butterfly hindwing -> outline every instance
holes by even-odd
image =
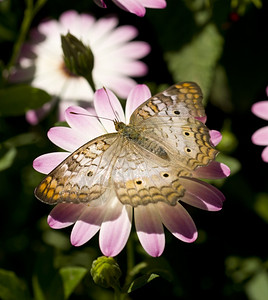
[[[112,174],[112,179],[116,194],[119,200],[124,204],[128,204],[132,206],[145,205],[150,203],[165,202],[171,205],[175,205],[179,199],[183,197],[185,190],[180,181],[180,176],[191,176],[188,171],[176,166],[172,166],[172,162],[168,159],[163,159],[141,148],[130,141],[126,141],[124,146],[114,166]]]

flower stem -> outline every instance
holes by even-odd
[[[25,40],[27,34],[31,25],[33,18],[46,2],[48,0],[37,0],[37,1],[34,6],[33,1],[34,0],[25,0],[26,6],[23,19],[18,37],[13,47],[12,55],[6,68],[7,72],[9,72],[10,68],[15,64],[17,59],[19,55],[20,50]]]

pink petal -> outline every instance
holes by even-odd
[[[123,76],[115,76],[106,74],[103,74],[103,82],[108,86],[106,87],[112,89],[115,93],[115,94],[124,99],[126,99],[131,89],[137,84],[136,81],[131,78]]]
[[[107,36],[105,41],[103,41],[102,47],[108,47],[111,49],[112,46],[117,46],[115,47],[115,51],[116,51],[122,47],[125,47],[123,46],[118,47],[118,44],[122,44],[127,43],[126,45],[128,45],[128,43],[127,42],[135,38],[138,34],[138,30],[133,26],[128,25],[124,25],[114,29],[109,35],[110,36]]]
[[[113,122],[114,119],[121,121],[125,123],[125,118],[123,110],[121,105],[117,97],[110,90],[102,88],[102,89],[97,90],[94,95],[94,104],[98,117],[102,118],[106,118],[110,120],[100,119],[100,120],[103,125],[108,132],[116,132]]]
[[[48,224],[51,228],[58,229],[64,228],[69,226],[73,224],[78,218],[81,213],[86,207],[84,204],[76,204],[64,203],[60,203],[53,208],[49,215],[47,219]]]
[[[62,23],[64,25],[69,26],[74,24],[72,23],[76,23],[80,16],[79,15],[75,10],[70,10],[68,11],[64,11],[66,12],[62,13],[59,19],[60,23]]]
[[[268,126],[265,126],[265,127],[258,129],[252,136],[252,142],[257,145],[268,145]]]
[[[59,23],[55,20],[48,20],[43,22],[38,25],[38,31],[42,33],[46,38],[52,36],[57,36],[57,35],[59,32]]]
[[[146,7],[151,8],[165,8],[166,6],[166,1],[164,0],[140,0],[142,4]]]
[[[92,207],[88,206],[84,211],[76,222],[72,230],[71,235],[71,241],[72,245],[76,246],[80,246],[82,245],[91,239],[98,231],[99,230],[105,214],[106,206]]]
[[[29,110],[26,114],[26,119],[31,125],[35,125],[39,123],[41,120],[45,118],[50,111],[54,105],[54,101],[50,101],[50,102],[45,103],[42,107],[35,110]]]
[[[122,56],[127,58],[130,59],[137,59],[141,58],[145,56],[150,52],[151,48],[148,43],[144,42],[128,42],[128,43],[114,50],[112,54],[115,55],[119,56],[118,57]]]
[[[165,203],[160,203],[160,201],[157,205],[159,213],[161,217],[163,223],[172,234],[177,238],[185,242],[191,242],[195,241],[198,235],[196,227],[191,217],[182,205],[178,203],[177,205],[171,206]]]
[[[222,163],[214,161],[212,161],[209,165],[204,167],[200,167],[196,170],[192,173],[194,173],[194,177],[210,179],[218,179],[227,177],[230,175],[230,171],[229,167]]]
[[[103,0],[94,0],[95,3],[99,6],[103,8],[107,8],[107,7]]]
[[[204,117],[196,117],[194,118],[200,121],[205,124],[207,120],[207,116],[202,116]]]
[[[63,127],[57,126],[59,127],[53,127],[49,129],[48,133],[48,137],[53,143],[61,148],[70,152],[72,152],[84,144],[88,141],[89,141],[87,137],[80,134],[81,133],[68,127]]]
[[[264,162],[268,162],[268,147],[265,147],[265,148],[262,152],[261,156]]]
[[[129,120],[131,115],[137,107],[151,97],[151,93],[149,89],[146,85],[136,85],[130,92],[127,99],[125,111],[126,118],[126,122],[129,123]]]
[[[135,0],[113,0],[114,4],[115,3],[121,8],[137,15],[138,16],[142,17],[144,16],[146,11],[144,7],[139,1]]]
[[[105,133],[106,133],[103,127],[97,118],[98,118],[96,113],[93,114],[87,110],[84,109],[78,106],[71,106],[65,110],[65,118],[70,127],[74,129],[82,134],[87,137],[87,140],[90,140],[96,137]]]
[[[251,109],[252,113],[261,118],[265,120],[268,120],[268,101],[261,101],[254,104],[253,104]]]
[[[185,187],[186,191],[182,201],[198,208],[211,211],[216,211],[220,210],[225,199],[224,195],[217,189],[211,185],[207,183],[194,178],[180,178],[181,183]]]
[[[114,66],[117,68],[113,70],[112,69],[113,73],[117,72],[124,76],[132,76],[137,77],[146,75],[148,71],[148,68],[146,64],[140,61],[131,61],[129,60],[124,62],[122,61],[121,60],[120,65]]]
[[[36,158],[33,162],[33,168],[37,171],[44,174],[48,174],[49,173],[64,160],[71,154],[68,152],[54,152],[52,153],[48,153],[40,156]]]
[[[215,146],[219,144],[222,138],[222,136],[220,132],[216,130],[210,130],[209,132],[212,145]]]
[[[154,205],[150,204],[146,206],[139,206],[134,208],[134,214],[136,231],[142,246],[148,254],[154,257],[160,256],[163,252],[165,245],[165,238],[163,226],[161,220],[157,211]]]
[[[102,18],[95,22],[94,26],[92,29],[91,35],[92,43],[95,42],[102,40],[102,39],[107,37],[113,30],[117,25],[118,23],[118,19],[115,17],[104,17],[106,18]]]
[[[112,207],[109,211],[108,209],[102,224],[99,237],[100,248],[102,252],[105,256],[110,256],[112,257],[118,255],[124,247],[128,239],[131,230],[132,214],[132,207],[123,205],[119,202],[117,198],[115,198],[116,204]]]

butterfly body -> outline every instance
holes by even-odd
[[[50,204],[55,204],[60,202],[83,203],[89,203],[93,201],[104,201],[109,195],[111,188],[115,191],[116,196],[124,204],[135,206],[162,201],[174,206],[184,195],[186,190],[180,182],[180,177],[191,177],[194,170],[199,167],[205,166],[215,158],[217,152],[210,143],[209,129],[201,122],[195,118],[205,117],[204,109],[202,105],[202,92],[197,84],[190,82],[184,82],[172,86],[165,91],[152,97],[139,106],[131,115],[129,125],[118,121],[114,121],[116,133],[105,134],[87,143],[75,151],[48,175],[35,190],[35,194],[40,200]]]

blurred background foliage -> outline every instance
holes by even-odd
[[[71,1],[48,0],[28,24],[22,24],[26,6],[33,1],[5,0],[0,3],[0,67],[3,75],[0,80],[0,183],[1,206],[0,255],[0,299],[56,299],[113,299],[112,290],[101,288],[94,284],[89,271],[93,260],[101,255],[97,236],[83,246],[76,248],[69,243],[70,228],[58,231],[49,228],[45,220],[51,208],[36,200],[32,192],[43,176],[32,169],[33,158],[55,149],[47,138],[46,131],[56,123],[55,112],[38,125],[30,126],[25,120],[24,111],[40,106],[51,97],[45,92],[26,85],[16,86],[9,85],[5,79],[5,72],[15,61],[11,54],[22,26],[34,27],[43,19],[49,17],[58,18],[61,13],[69,9],[92,13],[98,18],[111,13],[117,14],[121,24],[132,24],[139,29],[138,39],[146,41],[152,46],[152,51],[144,60],[149,67],[149,74],[137,81],[148,84],[153,93],[178,81],[189,80],[199,82],[205,95],[208,127],[222,131],[224,138],[218,147],[221,151],[219,159],[230,166],[233,174],[225,180],[215,182],[226,196],[226,201],[221,212],[211,213],[188,207],[199,231],[198,241],[190,245],[179,241],[166,231],[166,248],[161,258],[151,259],[142,249],[138,241],[134,239],[135,261],[141,263],[136,271],[145,277],[135,283],[139,289],[132,288],[129,299],[140,299],[144,297],[172,299],[211,299],[268,300],[268,251],[266,242],[268,227],[268,183],[267,166],[261,159],[262,148],[251,144],[251,135],[256,129],[265,126],[266,122],[254,116],[249,109],[254,102],[267,99],[265,92],[268,81],[268,21],[268,2],[259,0],[167,0],[167,8],[162,10],[148,9],[143,19],[117,8],[110,0],[108,10],[101,9],[90,0]],[[124,250],[116,259],[124,275],[126,271],[126,254]]]

